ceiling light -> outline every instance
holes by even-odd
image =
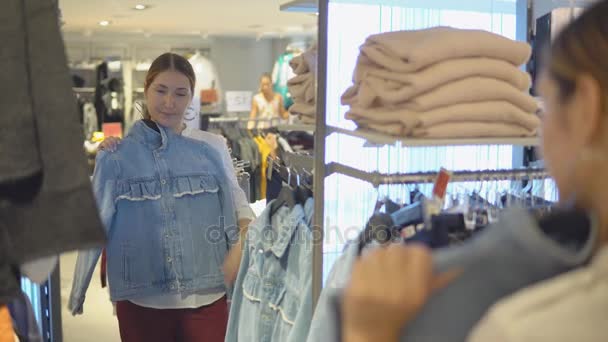
[[[139,10],[144,10],[148,8],[146,5],[140,4],[136,4],[138,5],[135,5],[134,9]]]
[[[103,20],[99,22],[99,25],[102,26],[106,26],[110,25],[110,21],[106,20]]]

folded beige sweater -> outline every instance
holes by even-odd
[[[312,116],[316,116],[316,105],[295,102],[294,104],[289,107],[289,112],[292,114],[297,115]]]
[[[489,102],[467,103],[438,108],[425,112],[418,112],[405,109],[396,109],[378,108],[370,109],[353,107],[345,114],[345,118],[356,121],[359,124],[365,125],[376,124],[393,124],[398,123],[403,126],[404,131],[408,133],[417,128],[434,126],[448,123],[471,122],[481,122],[504,123],[521,126],[532,131],[536,131],[540,125],[540,120],[537,115],[525,112],[508,102],[502,101],[493,101]]]
[[[315,45],[303,53],[291,59],[290,63],[289,63],[293,71],[297,75],[302,75],[308,73],[316,74],[317,66],[317,48],[315,43]]]
[[[294,102],[302,102],[310,104],[316,103],[315,78],[309,73],[297,76],[288,81],[288,89],[291,95]]]
[[[369,122],[365,123],[361,122],[356,122],[358,127],[358,128],[362,129],[376,132],[393,136],[406,137],[408,133],[406,128],[402,125],[398,123],[375,123]]]
[[[511,64],[502,60],[483,58],[471,58],[448,60],[435,64],[415,73],[401,73],[393,72],[365,63],[362,58],[356,66],[354,80],[357,90],[353,92],[347,92],[344,101],[349,102],[348,96],[358,95],[358,103],[362,106],[369,106],[376,101],[384,103],[399,103],[453,81],[475,76],[492,78],[504,81],[523,91],[528,90],[531,84],[531,79],[529,75]]]
[[[529,130],[521,126],[502,123],[474,122],[463,122],[459,123],[449,123],[437,125],[429,127],[423,127],[415,129],[411,132],[411,137],[424,138],[481,138],[504,137],[531,137],[537,134],[537,130]]]
[[[357,123],[359,128],[399,137],[426,138],[441,138],[445,139],[456,138],[485,138],[508,137],[530,137],[536,135],[536,131],[532,131],[520,126],[503,123],[473,122],[463,122],[461,123],[449,123],[428,127],[418,128],[410,132],[399,124],[391,124]]]
[[[507,101],[518,107],[528,113],[536,113],[538,106],[534,98],[506,82],[492,78],[480,77],[470,77],[468,78],[459,80],[448,83],[432,90],[401,103],[387,102],[381,99],[377,99],[371,103],[364,98],[360,101],[359,94],[362,89],[354,87],[348,89],[343,96],[343,104],[364,108],[395,107],[417,111],[428,111],[437,108],[463,103],[467,103],[493,101]]]
[[[467,57],[485,57],[505,60],[514,65],[520,65],[526,62],[531,54],[531,47],[526,43],[515,41],[487,31],[457,29],[449,27],[435,27],[430,29],[389,32],[370,36],[360,49],[362,54],[379,66],[388,70],[399,72],[413,72],[428,66],[444,60]]]
[[[310,79],[314,77],[311,73],[306,73],[304,74],[296,75],[296,76],[288,80],[287,82],[287,86],[300,84],[308,82]]]

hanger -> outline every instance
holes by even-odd
[[[288,177],[287,182],[283,182],[282,187],[277,197],[271,205],[270,213],[271,218],[281,207],[286,206],[290,209],[293,209],[297,203],[295,192],[296,189],[291,186],[291,169],[287,166]]]
[[[390,241],[393,236],[395,236],[394,223],[390,215],[385,213],[375,213],[368,221],[363,231],[359,234],[358,241],[358,255],[360,255],[366,245],[375,240],[382,244]]]

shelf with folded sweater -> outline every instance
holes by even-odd
[[[317,106],[316,95],[317,51],[317,45],[313,46],[301,54],[293,58],[289,64],[296,76],[288,80],[287,85],[293,103],[289,108],[290,114],[297,116],[300,123],[308,127],[302,131],[314,131],[314,127],[316,119]]]
[[[353,83],[341,97],[342,104],[349,107],[344,118],[354,121],[359,129],[351,132],[330,127],[330,131],[358,136],[373,142],[389,144],[398,141],[407,146],[506,144],[515,145],[537,145],[540,120],[536,113],[540,105],[528,92],[531,85],[531,77],[519,68],[530,59],[531,49],[528,44],[512,40],[489,32],[477,30],[463,30],[444,27],[438,27],[424,30],[392,32],[369,36],[361,47],[353,77]]]
[[[367,147],[374,147],[388,145],[394,145],[399,144],[404,147],[419,147],[442,146],[486,145],[504,145],[527,146],[538,146],[540,142],[539,137],[481,137],[477,138],[473,137],[449,138],[415,138],[395,136],[384,133],[362,128],[354,130],[331,126],[327,126],[326,131],[327,135],[336,134],[342,134],[363,139],[368,143]]]

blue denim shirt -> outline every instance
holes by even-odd
[[[264,342],[275,341],[279,342],[305,341],[312,316],[312,256],[313,236],[309,224],[312,214],[312,198],[304,206],[298,205],[291,210],[286,207],[280,208],[271,220],[269,209],[270,204],[249,228],[231,306],[227,333],[225,341]]]
[[[190,293],[205,289],[220,288],[224,285],[221,267],[227,250],[238,238],[235,210],[226,172],[223,168],[220,156],[206,143],[183,137],[166,128],[160,127],[160,134],[140,120],[134,126],[115,152],[102,151],[98,156],[93,178],[93,186],[100,214],[108,235],[107,254],[107,267],[111,301],[117,301],[163,294]],[[81,313],[85,295],[101,250],[94,249],[79,252],[69,304],[72,314]]]

